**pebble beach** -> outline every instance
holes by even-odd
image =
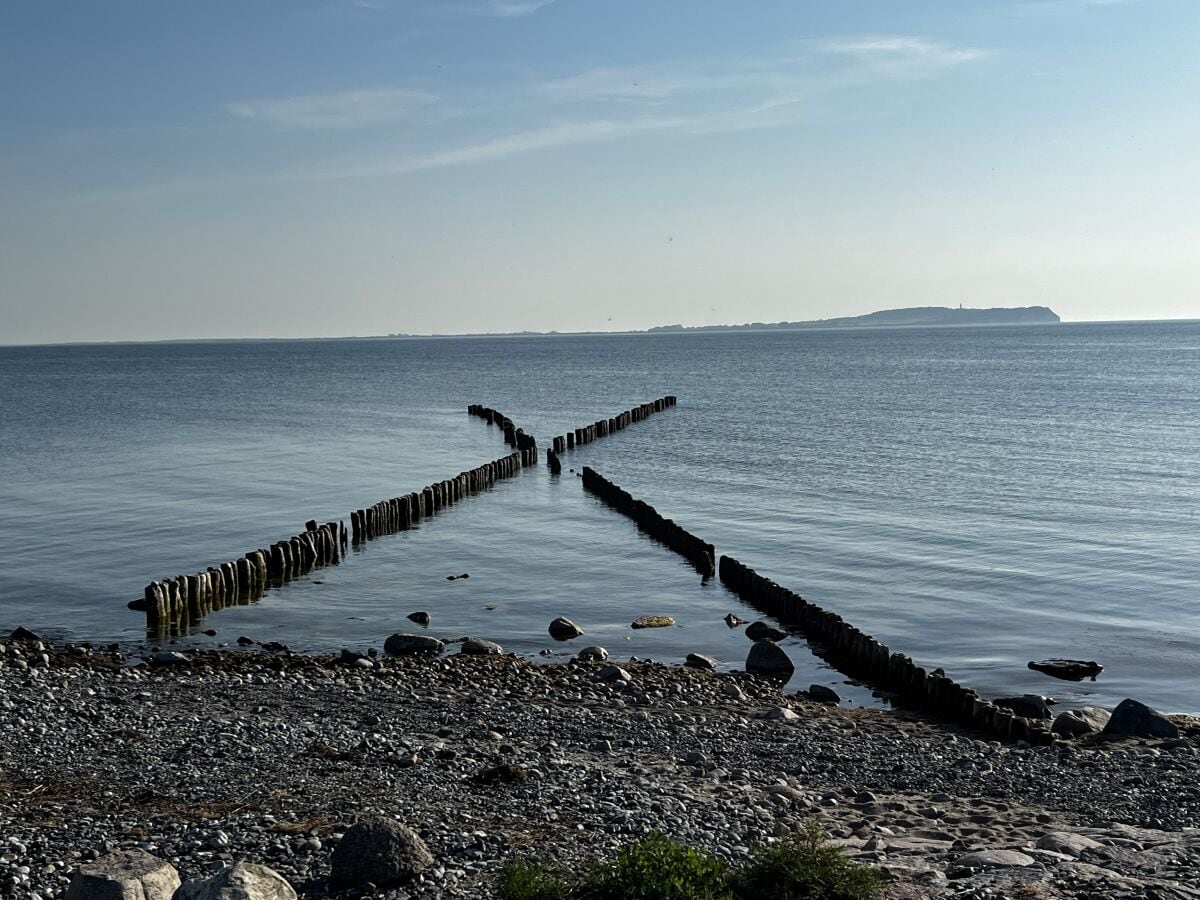
[[[10,640],[0,646],[0,896],[43,900],[64,894],[76,869],[116,850],[142,850],[175,866],[183,880],[206,878],[240,860],[267,865],[287,879],[300,897],[487,898],[500,865],[514,857],[552,858],[567,865],[606,854],[654,830],[735,862],[815,818],[850,857],[888,873],[887,897],[1200,898],[1200,721],[1174,716],[1181,735],[1167,740],[1094,735],[1037,747],[1004,742],[897,709],[843,709],[782,690],[766,678],[625,660],[538,664],[505,655],[463,655],[450,643],[445,657],[340,657],[229,649],[147,660],[117,650]],[[374,813],[406,824],[424,840],[435,862],[418,878],[397,888],[330,890],[330,857],[351,824]]]

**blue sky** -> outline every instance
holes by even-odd
[[[1200,318],[1200,4],[1190,0],[885,0],[841,3],[578,0],[326,0],[322,2],[12,1],[0,17],[0,343],[159,338],[641,328],[658,324],[801,320],[913,305],[1050,305],[1066,319]]]

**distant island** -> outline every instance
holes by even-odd
[[[928,327],[1059,323],[1061,318],[1048,307],[1040,306],[1009,308],[973,309],[960,307],[956,308],[944,307],[919,307],[883,310],[864,315],[805,321],[732,325],[691,326],[673,325],[659,326],[648,329],[647,333],[699,331],[874,327]]]
[[[1060,317],[1049,308],[1042,306],[1007,308],[974,309],[957,307],[918,307],[883,310],[864,315],[805,321],[687,326],[679,324],[658,326],[642,330],[621,331],[549,332],[525,331],[501,333],[440,334],[426,335],[395,333],[386,336],[392,338],[431,337],[569,336],[607,334],[651,334],[701,332],[747,331],[874,327],[935,327],[1045,324],[1060,323]]]

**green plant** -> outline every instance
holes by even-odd
[[[497,895],[500,900],[567,900],[570,896],[568,886],[558,870],[545,863],[514,860],[505,864],[497,878]]]
[[[724,862],[703,851],[686,847],[655,831],[645,838],[622,849],[614,861],[592,865],[572,897],[581,900],[732,900],[728,885],[728,868]]]
[[[731,880],[733,895],[738,900],[831,900],[868,900],[879,896],[885,880],[881,873],[873,869],[858,865],[845,858],[840,849],[828,842],[825,833],[815,821],[808,821],[802,830],[772,846],[758,849],[752,863],[734,873]]]

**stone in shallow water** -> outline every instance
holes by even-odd
[[[667,616],[645,615],[637,618],[631,623],[631,627],[636,629],[649,628],[667,627],[675,625],[675,620],[671,617]]]
[[[713,670],[717,668],[718,662],[715,658],[694,652],[688,654],[685,661],[685,665],[689,667],[707,670]]]
[[[557,617],[549,624],[548,629],[550,636],[556,640],[563,641],[569,640],[584,634],[583,629],[571,620],[565,617]]]
[[[808,689],[807,693],[810,698],[819,702],[836,704],[840,703],[841,699],[840,695],[833,689],[824,685],[816,684],[812,684]]]
[[[788,674],[794,671],[794,666],[784,650],[772,641],[763,639],[755,642],[749,651],[746,663],[746,671],[755,674]]]
[[[779,641],[786,637],[786,632],[764,621],[760,620],[752,623],[745,629],[745,635],[751,640],[755,641],[764,639],[774,641]]]
[[[609,655],[607,650],[603,647],[599,646],[588,646],[579,651],[576,658],[582,661],[590,661],[597,662],[607,660]]]
[[[419,635],[404,633],[396,633],[387,638],[384,645],[385,652],[392,655],[409,655],[425,653],[435,654],[440,653],[444,645],[442,641],[427,635]]]
[[[93,862],[81,866],[73,875],[64,900],[171,900],[181,883],[179,874],[172,865],[140,849],[110,853]]]
[[[1065,680],[1079,681],[1086,677],[1094,680],[1103,670],[1104,666],[1094,661],[1075,660],[1054,658],[1040,661],[1032,661],[1028,663],[1028,668]]]

